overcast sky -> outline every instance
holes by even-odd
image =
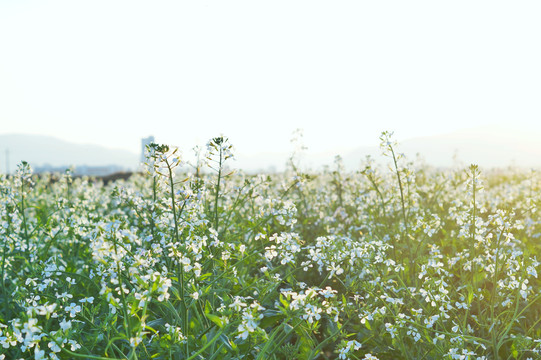
[[[304,128],[305,142],[311,151],[339,151],[377,143],[381,130],[394,130],[399,139],[442,133],[470,127],[497,124],[525,129],[541,129],[541,2],[537,1],[286,1],[53,1],[0,0],[0,133],[27,133],[52,135],[68,140],[139,151],[141,137],[154,134],[158,141],[189,148],[221,133],[227,135],[240,153],[289,152],[291,133],[297,128]]]

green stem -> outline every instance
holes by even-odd
[[[25,180],[21,178],[21,212],[23,220],[23,226],[25,238],[26,245],[26,253],[29,253],[30,249],[30,244],[28,235],[27,222],[25,211],[25,201],[24,188],[24,184]]]
[[[7,241],[7,237],[5,237],[3,243],[2,267],[1,271],[2,283],[2,292],[4,296],[4,309],[5,307],[7,313],[5,314],[6,318],[10,318],[11,314],[10,308],[9,304],[8,293],[5,286],[5,263],[6,255]]]
[[[401,210],[404,223],[405,230],[402,234],[402,241],[404,246],[405,244],[408,250],[410,279],[415,279],[415,282],[417,282],[417,279],[414,274],[413,270],[413,262],[411,250],[411,246],[407,244],[409,232],[408,225],[408,221],[407,214],[405,206],[405,202],[404,191],[397,159],[393,147],[389,146],[392,155],[395,171],[399,186],[401,205]]]
[[[497,360],[499,359],[499,354],[498,356],[499,348],[496,328],[497,324],[497,319],[494,318],[495,306],[497,299],[497,290],[496,292],[498,277],[499,254],[500,246],[500,241],[505,229],[503,229],[498,237],[496,245],[495,262],[492,293],[490,308],[492,324],[491,323],[492,332],[492,343],[494,354],[494,359]]]
[[[197,357],[205,350],[210,346],[215,343],[222,334],[224,331],[224,329],[221,329],[215,336],[200,349],[198,351],[188,358],[187,359],[187,360],[191,360],[196,358]]]
[[[219,159],[218,174],[217,183],[215,188],[215,192],[214,213],[214,229],[218,232],[219,221],[218,210],[219,192],[222,172],[223,156],[223,151],[221,146],[220,145]]]
[[[475,250],[474,246],[476,234],[476,175],[475,168],[472,167],[472,186],[473,206],[472,211],[471,226],[470,237],[471,235],[470,244],[470,255],[472,264],[471,265],[471,270],[472,274],[471,281],[471,291],[475,292],[476,287],[475,278],[476,271],[475,258],[474,254]],[[467,307],[466,312],[463,322],[463,328],[466,328],[467,320],[469,316],[469,309],[471,305]]]
[[[118,280],[119,284],[120,293],[122,304],[122,308],[124,317],[123,322],[124,329],[129,340],[132,334],[129,319],[127,307],[123,286],[120,264],[118,257],[117,241],[115,235],[116,234],[111,234],[113,238],[113,243],[115,254],[117,258],[116,263]]]
[[[182,325],[183,331],[186,337],[188,337],[189,330],[188,325],[188,317],[187,308],[185,303],[184,280],[184,270],[180,259],[178,259],[177,274],[178,278],[179,290],[181,299],[182,313]],[[179,236],[178,223],[178,218],[176,209],[176,205],[174,187],[173,175],[172,168],[167,159],[166,161],[167,169],[168,169],[170,190],[171,196],[171,205],[173,214],[174,226],[174,238],[176,244],[180,244]],[[189,354],[189,341],[185,341],[185,346],[186,356],[190,355]]]

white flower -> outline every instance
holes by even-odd
[[[240,311],[242,308],[247,306],[247,304],[241,301],[241,297],[237,296],[235,296],[233,303],[228,306],[236,311]]]
[[[329,298],[335,297],[335,295],[337,292],[338,291],[334,290],[329,286],[328,286],[324,289],[319,291],[320,295],[324,296],[326,299]]]
[[[306,314],[302,316],[306,320],[311,324],[314,322],[314,318],[317,322],[321,317],[320,312],[321,314],[322,310],[322,309],[310,304],[309,304],[305,306],[305,308]]]
[[[51,341],[48,344],[48,346],[51,350],[52,351],[55,353],[57,353],[61,351],[61,349],[55,342]]]
[[[54,311],[57,305],[56,303],[50,304],[47,303],[43,305],[36,308],[39,315],[48,316],[49,316],[54,313]]]
[[[386,330],[390,333],[392,339],[393,338],[396,336],[397,331],[393,324],[389,323],[385,323]]]
[[[358,350],[362,347],[362,344],[354,340],[350,341],[345,342],[339,350],[339,359],[348,359],[350,358],[346,355],[348,354],[353,350],[357,351]]]
[[[239,334],[235,337],[244,340],[250,335],[248,334],[254,330],[250,331],[251,329],[246,326],[246,324],[240,324],[238,327]]]
[[[36,344],[35,355],[35,360],[44,360],[46,359],[45,355],[45,351],[44,350],[40,350],[38,346]]]
[[[71,351],[75,351],[81,348],[81,344],[80,346],[76,341],[69,339],[68,342],[71,346]]]
[[[66,312],[68,312],[70,313],[70,317],[73,318],[78,313],[82,310],[81,306],[77,305],[74,303],[70,303],[70,305],[65,307]]]
[[[339,266],[341,265],[337,265],[333,262],[331,262],[331,263],[327,268],[330,272],[329,277],[332,278],[334,274],[338,275],[340,275],[345,271]]]
[[[71,328],[72,324],[71,325],[71,321],[66,321],[66,319],[63,319],[59,324],[62,330],[65,331]]]
[[[139,336],[129,338],[129,341],[132,346],[133,347],[137,347],[142,341],[142,337],[141,335],[137,335]]]
[[[380,360],[377,357],[369,353],[368,354],[367,353],[363,359],[366,360]]]

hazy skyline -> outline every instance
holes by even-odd
[[[516,167],[541,169],[541,131],[523,131],[495,126],[486,126],[444,134],[403,139],[394,147],[396,152],[405,154],[407,159],[414,160],[417,165],[425,164],[438,167],[464,168],[473,163],[485,169],[494,168]],[[72,166],[83,171],[111,171],[106,169],[136,170],[140,168],[141,155],[131,151],[65,141],[54,137],[39,135],[0,135],[0,149],[9,149],[9,155],[4,158],[0,155],[0,173],[14,168],[22,160],[28,161],[37,171],[56,171]],[[334,169],[336,155],[340,155],[347,170],[352,171],[364,168],[367,155],[380,164],[388,163],[390,159],[382,155],[381,147],[377,146],[360,146],[348,151],[335,151],[315,152],[309,149],[295,154],[297,164],[302,170],[315,171],[322,170],[326,165]],[[251,173],[263,171],[283,171],[293,151],[293,143],[289,151],[260,152],[251,154],[234,152],[235,156],[233,161],[228,161],[228,166]],[[180,151],[184,166],[195,162],[194,152],[188,148],[180,146]],[[14,166],[8,167],[7,159]]]
[[[139,152],[141,137],[153,134],[159,142],[181,145],[186,150],[221,133],[229,137],[239,153],[289,152],[291,133],[298,128],[304,129],[304,141],[312,152],[345,151],[361,146],[377,144],[381,130],[394,130],[399,140],[456,131],[461,129],[496,124],[523,130],[541,130],[541,50],[536,44],[541,33],[540,2],[457,1],[450,3],[427,1],[354,2],[280,1],[265,3],[249,1],[152,2],[126,1],[0,1],[0,134],[20,133],[49,135],[74,142],[95,144]]]

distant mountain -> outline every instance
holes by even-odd
[[[417,154],[429,165],[445,167],[450,166],[465,166],[474,163],[486,168],[513,166],[541,168],[541,132],[491,126],[464,130],[446,134],[414,138],[401,141],[398,133],[396,137],[399,142],[396,151],[405,154],[408,159],[415,159]],[[11,134],[9,135],[0,135],[0,172],[5,172],[5,150],[9,149],[10,169],[13,173],[20,160],[27,160],[34,168],[46,165],[53,167],[62,167],[74,165],[80,169],[87,167],[108,167],[112,169],[137,169],[139,162],[139,155],[125,150],[104,147],[88,144],[77,144],[46,136]],[[239,168],[251,173],[262,171],[283,171],[290,153],[235,154],[236,160],[229,163],[232,168]],[[368,154],[378,161],[383,159],[378,145],[358,148],[348,153],[340,154],[348,170],[358,170],[362,161]],[[324,153],[313,153],[308,150],[301,158],[301,168],[315,170],[321,169],[326,165],[333,169],[335,153],[328,151]],[[93,170],[87,169],[87,173]]]
[[[102,166],[119,167],[125,169],[134,169],[138,166],[139,157],[137,154],[121,149],[108,148],[96,145],[88,144],[78,144],[69,142],[49,136],[14,134],[8,134],[4,135],[0,135],[0,170],[5,173],[6,167],[6,160],[5,151],[9,149],[9,165],[11,173],[15,170],[18,163],[23,160],[28,162],[34,167],[42,167],[47,165],[51,167],[80,166],[86,166],[95,167]]]
[[[408,159],[414,159],[418,153],[427,164],[435,166],[452,166],[456,165],[463,166],[474,163],[486,168],[514,166],[540,168],[541,164],[541,131],[528,131],[497,126],[488,126],[459,131],[447,134],[422,137],[399,141],[397,151],[405,154]],[[361,147],[344,156],[344,161],[349,168],[358,168],[360,161],[370,154],[377,159],[381,157],[381,150],[376,146],[371,147]]]
[[[394,149],[400,153],[404,153],[409,160],[414,160],[418,157],[427,164],[438,167],[465,166],[474,163],[486,168],[500,168],[511,166],[534,168],[541,168],[541,131],[527,131],[496,126],[489,126],[463,130],[451,133],[400,140],[399,134],[394,134],[399,145]],[[289,155],[285,153],[276,154],[264,153],[247,156],[238,155],[238,162],[231,166],[247,169],[272,169],[283,170]],[[377,162],[389,161],[381,155],[380,146],[364,146],[347,153],[341,153],[344,164],[348,170],[358,170],[368,154]],[[321,169],[326,165],[333,169],[335,165],[333,164],[336,153],[329,151],[322,153],[313,153],[308,150],[301,158],[301,168],[314,170]]]

